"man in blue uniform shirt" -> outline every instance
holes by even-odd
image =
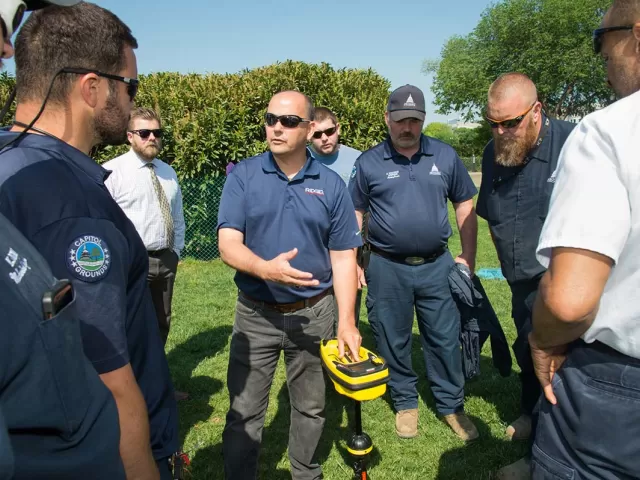
[[[72,301],[72,289],[53,278],[45,261],[5,217],[0,214],[0,310],[2,314],[0,344],[0,434],[0,479],[28,478],[32,480],[58,478],[67,480],[92,478],[109,480],[126,478],[119,452],[120,433],[117,408],[112,396],[84,355],[77,311]],[[13,53],[10,37],[21,22],[24,11],[36,8],[31,1],[26,4],[19,0],[0,0],[0,21],[3,34],[0,38],[2,59],[10,58]],[[48,304],[45,316],[43,300],[55,292],[70,292],[59,297],[60,301]],[[71,4],[80,0],[50,1],[50,3]],[[56,343],[60,348],[49,349]]]
[[[237,271],[235,281],[239,290],[227,377],[230,401],[223,437],[223,449],[226,479],[250,480],[255,478],[262,431],[271,385],[280,354],[284,352],[291,407],[291,425],[288,443],[293,480],[322,479],[322,470],[316,459],[316,450],[324,427],[325,385],[319,350],[319,341],[332,336],[336,302],[339,317],[337,332],[341,356],[348,348],[357,359],[361,338],[353,320],[357,285],[355,249],[362,244],[352,204],[343,181],[338,175],[315,160],[305,146],[313,131],[313,103],[308,97],[298,92],[287,91],[276,94],[270,101],[265,118],[269,152],[241,161],[228,176],[221,199],[218,222],[219,246],[222,260]]]
[[[487,220],[504,275],[512,291],[512,316],[516,327],[517,337],[513,347],[520,370],[521,389],[520,416],[507,427],[506,435],[513,440],[525,440],[530,438],[532,430],[532,413],[541,393],[539,382],[535,377],[528,339],[531,328],[532,309],[539,282],[546,269],[535,259],[538,240],[547,214],[551,193],[555,184],[557,162],[561,149],[575,125],[569,122],[553,119],[546,116],[538,99],[535,85],[526,75],[514,72],[502,75],[493,82],[488,92],[487,117],[492,128],[493,138],[484,149],[482,165],[482,180],[477,205],[478,215]],[[498,473],[505,478],[510,478],[507,472],[522,470],[528,474],[527,459],[522,459]]]
[[[1,135],[0,168],[0,210],[43,255],[58,278],[68,278],[73,282],[78,310],[82,312],[81,327],[84,351],[105,384],[111,391],[118,407],[121,435],[120,452],[128,478],[167,479],[171,477],[168,460],[177,449],[177,408],[146,279],[148,264],[145,248],[131,223],[110,196],[104,184],[107,172],[86,155],[99,143],[117,144],[124,141],[130,108],[137,89],[135,49],[138,44],[128,28],[112,13],[93,4],[83,2],[70,8],[50,7],[32,14],[17,35],[16,45],[17,108],[13,131]]]
[[[417,436],[418,408],[417,378],[411,367],[411,342],[414,307],[417,315],[428,376],[438,413],[460,438],[469,441],[479,436],[476,428],[464,412],[464,380],[459,338],[460,330],[459,313],[452,297],[447,277],[455,262],[446,245],[452,232],[448,219],[447,199],[453,203],[463,251],[455,260],[466,265],[474,272],[477,237],[477,221],[473,205],[476,189],[461,160],[451,146],[422,134],[425,115],[424,94],[416,87],[407,85],[397,89],[390,95],[385,119],[389,129],[388,139],[358,157],[349,187],[360,225],[364,214],[369,213],[369,229],[368,240],[372,252],[369,265],[360,283],[368,285],[366,303],[369,321],[377,342],[378,353],[388,361],[390,369],[390,392],[396,412],[396,434],[404,439]]]

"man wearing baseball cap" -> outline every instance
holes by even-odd
[[[74,298],[74,292],[66,280],[57,280],[41,253],[0,213],[0,312],[0,409],[0,479],[30,479],[35,480],[70,479],[124,480],[126,476],[119,450],[120,438],[118,409],[114,398],[84,354],[80,325],[80,313]],[[20,25],[24,12],[34,5],[14,0],[0,0],[0,18],[3,34],[0,38],[2,59],[10,58],[14,53],[10,38]]]
[[[378,352],[388,362],[390,369],[390,392],[396,412],[396,434],[404,439],[418,435],[418,408],[417,377],[411,367],[411,344],[414,309],[417,316],[428,377],[438,413],[460,438],[468,442],[478,437],[477,429],[464,412],[464,380],[459,339],[460,328],[459,313],[450,292],[448,276],[454,261],[466,265],[473,273],[475,261],[477,238],[477,220],[472,200],[477,191],[464,165],[452,147],[440,141],[422,134],[425,117],[425,100],[421,90],[411,85],[404,85],[390,94],[385,118],[389,131],[388,138],[361,155],[356,162],[349,186],[360,227],[365,213],[369,214],[368,239],[372,253],[365,273],[359,271],[360,283],[368,285],[366,303],[369,321],[376,340]],[[452,232],[448,219],[447,198],[453,203],[463,251],[454,259],[446,245]]]

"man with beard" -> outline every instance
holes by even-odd
[[[153,109],[138,107],[132,111],[129,122],[127,137],[131,147],[129,152],[103,164],[104,168],[112,173],[104,183],[114,199],[132,222],[146,247],[149,258],[148,281],[154,303],[163,344],[166,344],[170,329],[172,296],[180,253],[184,246],[185,227],[181,191],[176,173],[171,166],[156,158],[161,150],[163,133],[160,117]],[[182,392],[176,392],[176,399],[186,399],[187,395]]]
[[[538,240],[547,212],[550,196],[555,182],[558,157],[564,143],[575,125],[571,123],[550,118],[545,114],[537,97],[536,87],[527,76],[516,72],[504,74],[494,81],[489,90],[486,117],[492,129],[493,138],[484,149],[482,165],[482,180],[476,208],[479,216],[487,220],[503,273],[510,287],[512,295],[512,315],[517,331],[517,337],[513,349],[521,371],[520,375],[521,387],[520,416],[507,427],[506,435],[513,440],[525,440],[530,438],[532,430],[532,414],[541,392],[539,383],[535,376],[527,337],[531,330],[531,314],[534,300],[540,279],[545,270],[536,259],[535,252]],[[528,472],[528,459],[524,458],[499,472],[506,479],[512,471]]]
[[[620,100],[585,117],[566,141],[559,162],[558,179],[537,249],[537,257],[548,269],[541,281],[533,312],[533,328],[530,339],[536,373],[544,389],[532,457],[532,477],[536,480],[552,478],[609,479],[638,479],[640,465],[640,308],[637,300],[640,287],[640,164],[637,159],[640,148],[640,0],[615,0],[593,35],[594,51],[605,59],[609,83]]]
[[[146,281],[148,262],[145,248],[133,226],[103,185],[108,173],[87,155],[97,143],[118,144],[124,142],[129,114],[137,90],[136,41],[128,27],[112,13],[91,3],[83,2],[71,7],[52,6],[33,13],[19,32],[15,44],[17,104],[14,126],[0,136],[0,210],[39,251],[48,262],[57,278],[69,278],[73,284],[77,306],[82,315],[80,324],[84,352],[115,399],[120,419],[120,453],[128,479],[171,479],[169,459],[178,448],[177,407],[150,294]],[[81,394],[69,397],[66,405],[70,412],[82,412],[86,401]],[[67,420],[70,430],[76,427],[71,416]]]
[[[390,369],[389,387],[396,414],[395,429],[400,438],[411,438],[418,434],[418,406],[417,377],[411,367],[411,344],[414,309],[418,320],[428,377],[438,413],[446,424],[463,440],[470,441],[478,437],[478,430],[464,412],[464,381],[460,343],[460,316],[450,290],[448,276],[455,262],[448,248],[448,239],[452,233],[448,217],[447,199],[453,203],[463,251],[455,260],[474,271],[477,235],[477,220],[473,204],[476,189],[463,163],[451,146],[421,134],[425,118],[424,94],[416,87],[406,84],[390,94],[385,118],[389,131],[388,139],[366,151],[357,159],[349,187],[361,228],[364,214],[370,215],[368,239],[372,253],[363,279],[360,271],[361,284],[368,284],[366,303],[369,322],[376,338],[378,352],[388,362]]]

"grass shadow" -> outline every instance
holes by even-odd
[[[232,325],[223,325],[197,334],[172,349],[167,356],[175,389],[181,391],[189,392],[189,398],[179,402],[180,426],[180,445],[184,445],[184,440],[188,432],[196,425],[209,419],[213,411],[210,402],[211,397],[220,391],[224,385],[222,381],[207,375],[192,375],[198,366],[206,359],[214,356],[226,347],[232,330]]]

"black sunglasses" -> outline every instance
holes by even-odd
[[[600,54],[602,49],[603,37],[605,33],[616,31],[631,30],[634,28],[633,25],[628,25],[624,26],[617,26],[594,29],[593,34],[593,47],[595,54]]]
[[[96,70],[80,68],[63,68],[59,73],[85,74],[92,73],[101,77],[113,80],[122,82],[127,84],[127,93],[129,97],[132,103],[135,97],[136,97],[139,85],[139,80],[121,76],[104,73]]]
[[[501,121],[497,121],[485,116],[485,118],[489,124],[492,129],[498,128],[498,126],[502,126],[503,128],[510,129],[515,127],[519,125],[529,112],[533,109],[537,102],[536,100],[524,113],[513,118]]]
[[[162,138],[163,134],[164,133],[162,129],[139,129],[137,130],[130,130],[130,133],[137,134],[143,139],[148,139],[153,132],[154,137],[157,138]]]
[[[278,116],[274,114],[270,113],[266,113],[265,117],[265,121],[267,125],[271,127],[276,125],[280,121],[281,125],[286,128],[295,128],[301,123],[305,123],[311,121],[300,117],[296,115],[284,115]]]
[[[329,137],[333,135],[336,132],[337,128],[336,126],[330,128],[323,131],[316,131],[312,134],[314,139],[318,139],[322,138],[322,135],[325,134]]]

